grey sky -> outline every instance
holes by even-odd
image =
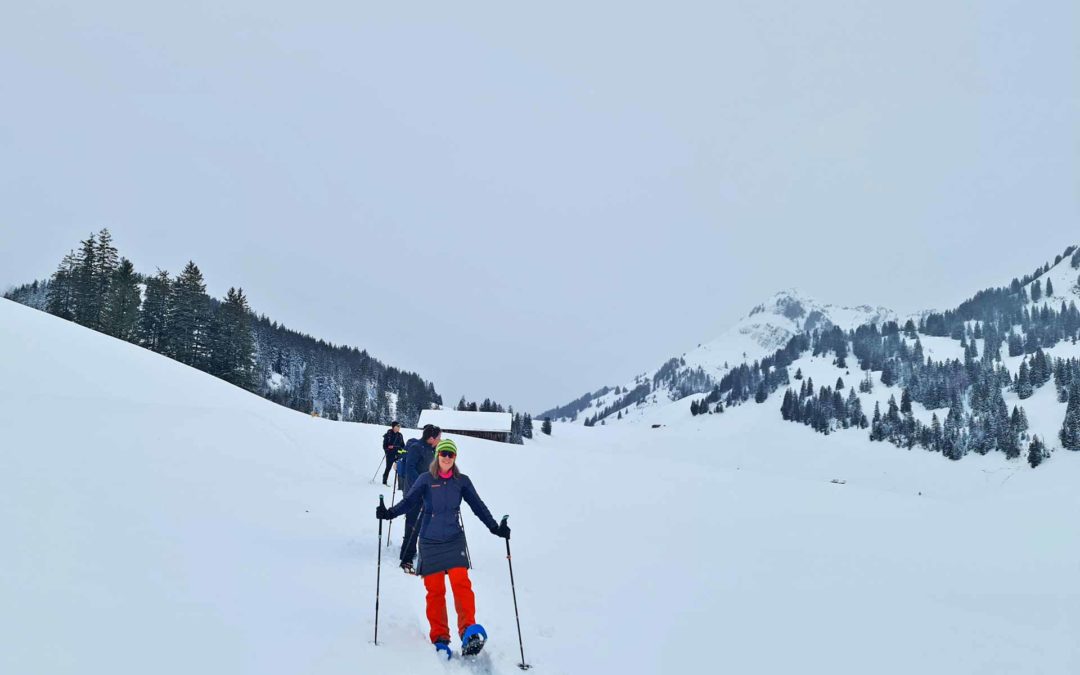
[[[243,285],[255,309],[320,338],[361,346],[390,364],[420,372],[448,399],[493,397],[534,412],[631,375],[716,335],[774,291],[793,285],[827,303],[882,304],[902,312],[953,305],[985,286],[1005,284],[1080,239],[1080,5],[1074,3],[864,2],[477,3],[237,2],[224,3],[36,2],[5,6],[0,32],[0,287],[48,275],[78,240],[106,225],[140,271],[177,270],[190,258],[201,266],[213,295]]]

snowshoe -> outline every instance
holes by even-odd
[[[437,656],[442,657],[445,653],[445,658],[449,661],[452,657],[452,652],[450,648],[449,639],[447,638],[435,642],[434,644]]]
[[[472,656],[478,654],[482,650],[487,639],[487,635],[485,629],[480,624],[473,624],[467,628],[462,636],[462,653],[468,656]]]

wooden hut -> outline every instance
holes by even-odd
[[[509,442],[512,418],[510,413],[458,411],[454,410],[422,410],[420,416],[418,424],[420,428],[428,424],[433,424],[441,428],[444,434],[469,436],[489,440],[501,442]]]

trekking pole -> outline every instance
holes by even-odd
[[[374,483],[379,471],[382,467],[383,461],[385,461],[385,455],[380,461],[378,465],[375,473],[372,477],[369,483],[374,484]]]
[[[518,610],[514,580],[509,542],[508,536],[506,539],[506,551],[509,568],[515,611],[515,617],[517,624],[517,628],[519,639],[519,647],[521,651],[521,663],[517,664],[520,669],[527,670],[532,666],[525,663]],[[505,526],[509,515],[504,515],[501,522],[501,526]]]
[[[392,497],[391,508],[394,508],[397,485],[397,466],[395,462],[394,467],[394,482],[392,490]],[[393,521],[390,521],[387,531],[387,542],[386,546],[388,549],[391,545],[391,534]]]
[[[375,645],[377,646],[379,603],[379,593],[381,577],[381,559],[382,537],[382,519],[379,519],[379,525],[378,529],[379,539],[379,544],[377,548],[377,579],[376,592],[375,615],[375,622],[374,637]],[[383,495],[380,495],[379,500],[380,506],[384,506]]]

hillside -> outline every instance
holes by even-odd
[[[848,323],[816,325],[808,321],[801,331],[780,328],[788,313],[807,318],[790,293],[754,310],[747,319],[764,316],[770,319],[750,328],[741,324],[719,340],[669,364],[652,377],[639,377],[632,390],[605,388],[574,403],[585,424],[679,424],[699,414],[716,414],[733,405],[758,404],[773,409],[781,419],[806,424],[821,432],[856,431],[909,448],[918,446],[957,460],[971,453],[1002,452],[1008,457],[1024,456],[1034,466],[1067,444],[1058,437],[1064,425],[1073,429],[1072,449],[1080,449],[1080,412],[1066,412],[1071,387],[1080,388],[1080,309],[1080,252],[1070,246],[1065,252],[1004,288],[983,290],[954,310],[922,312],[915,320],[860,323],[869,308],[848,314]],[[709,353],[726,353],[724,349],[709,349],[715,344],[732,345],[736,338],[754,344],[742,363],[708,361]],[[698,372],[698,379],[687,379],[685,372]],[[775,341],[757,339],[764,335],[777,335]],[[702,374],[722,370],[718,379]],[[765,348],[778,346],[774,353],[766,355]],[[683,390],[672,384],[690,384]]]
[[[514,564],[526,660],[543,673],[783,672],[880,673],[1067,673],[1080,667],[1078,583],[1080,454],[1061,453],[1054,472],[1030,471],[995,454],[954,463],[869,442],[861,434],[822,436],[801,425],[780,423],[769,406],[744,405],[670,427],[555,425],[554,433],[516,447],[458,438],[463,468],[494,512],[512,514]],[[377,529],[372,514],[380,488],[368,482],[378,460],[379,426],[313,420],[159,355],[9,302],[0,301],[0,523],[7,553],[0,581],[0,673],[139,673],[442,673],[474,670],[435,661],[425,640],[422,586],[392,568],[394,547],[384,551],[379,646],[372,645]],[[503,545],[466,512],[479,619],[489,630],[490,673],[511,673],[520,659]]]
[[[414,425],[422,409],[443,403],[433,384],[417,374],[389,366],[357,347],[333,344],[289,328],[251,309],[242,289],[230,288],[224,301],[209,297],[201,270],[192,261],[175,277],[162,270],[150,276],[137,272],[132,262],[121,256],[107,228],[79,243],[81,247],[65,256],[52,277],[6,290],[5,298],[141,346],[207,372],[289,408],[336,420],[386,424],[395,419]]]

